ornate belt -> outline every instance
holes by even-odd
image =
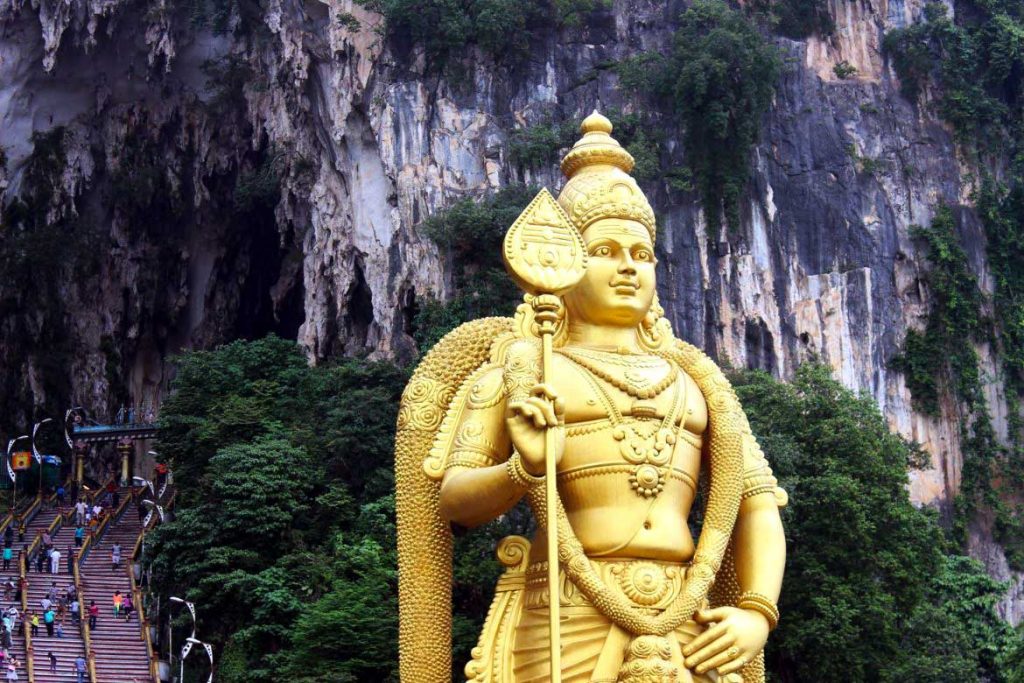
[[[685,574],[689,564],[642,559],[591,559],[591,563],[605,584],[625,597],[639,609],[650,610],[653,614],[664,609],[680,594],[685,583]],[[546,571],[547,562],[531,564],[527,569],[526,580],[525,605],[527,609],[546,608],[549,600]],[[560,571],[560,605],[565,607],[582,606],[592,606],[589,601],[565,575],[564,571]]]

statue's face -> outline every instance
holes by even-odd
[[[584,276],[580,283],[564,297],[571,316],[588,323],[621,327],[634,327],[643,319],[650,307],[655,293],[655,261],[653,245],[648,232],[641,223],[630,220],[610,218],[599,220],[587,228],[583,236],[588,253],[588,265]]]

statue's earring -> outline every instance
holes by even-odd
[[[637,333],[641,345],[650,350],[656,351],[664,347],[672,338],[671,326],[668,320],[663,317],[664,311],[659,302],[657,293],[655,293],[652,303],[647,313],[638,326]]]

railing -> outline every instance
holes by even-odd
[[[19,566],[21,594],[22,622],[24,633],[26,657],[26,670],[29,683],[34,683],[34,671],[33,652],[30,617],[28,611],[28,600],[27,561],[27,553],[19,553]]]
[[[135,581],[133,566],[128,568],[133,599],[137,611],[140,616],[139,620],[142,638],[146,644],[151,676],[154,682],[159,681],[159,654],[154,650],[149,625],[149,620],[144,606],[142,593]],[[131,554],[132,566],[140,559],[145,536],[148,529],[156,526],[156,518],[151,512],[143,526],[137,538]],[[164,507],[168,509],[173,507],[176,494],[175,490]],[[160,494],[155,502],[158,502],[167,488],[166,482],[161,489]]]

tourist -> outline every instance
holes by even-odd
[[[13,549],[9,546],[5,546],[3,550],[3,568],[5,571],[10,569],[10,564],[13,557]]]
[[[30,619],[30,632],[33,637],[38,636],[39,630],[39,617],[37,613],[33,612]]]
[[[115,542],[112,546],[111,553],[112,571],[116,571],[119,567],[121,559],[121,547],[119,543]]]
[[[59,509],[62,511],[65,503],[65,490],[62,484],[58,486],[56,493],[56,502]]]
[[[147,508],[143,504],[143,500],[141,497],[137,507],[138,518],[141,523],[143,521],[147,513]]]
[[[120,501],[119,491],[115,490],[111,494],[111,506],[114,511],[118,509]]]
[[[14,535],[13,525],[9,523],[4,532],[4,546],[7,548],[11,547],[13,543]]]
[[[16,590],[16,586],[12,578],[8,578],[4,584],[4,600],[7,600],[11,599],[11,594]]]
[[[48,636],[50,637],[54,636],[55,614],[51,606],[44,614],[44,620]]]
[[[51,650],[48,655],[50,666],[50,673],[57,673],[57,658]]]
[[[50,557],[51,565],[51,574],[58,574],[60,570],[60,564],[61,552],[54,548],[51,553]]]
[[[71,600],[70,609],[73,624],[77,626],[80,622],[80,605],[77,597]]]
[[[78,525],[75,531],[75,543],[76,547],[80,548],[83,546],[85,533],[84,526]]]
[[[43,573],[44,569],[43,569],[46,559],[46,553],[42,549],[38,549],[36,555],[36,569],[37,573]]]
[[[52,603],[48,597],[44,596],[40,601],[41,608],[43,612],[45,612],[50,609]]]
[[[76,589],[73,583],[68,583],[68,584],[65,590],[65,599],[66,603],[70,604],[74,600],[76,596]]]
[[[58,621],[55,626],[55,630],[57,638],[63,638],[64,636],[63,624]]]
[[[113,614],[116,619],[120,614],[121,608],[123,604],[123,597],[119,590],[114,592],[113,599]]]
[[[56,581],[52,581],[50,586],[47,591],[47,596],[54,605],[57,602],[59,590]]]
[[[42,543],[44,548],[47,549],[52,548],[53,544],[52,537],[48,529],[42,532]]]
[[[86,517],[87,505],[83,499],[79,499],[75,506],[76,516],[76,525],[80,527],[84,525],[86,521]]]
[[[76,683],[85,683],[85,675],[87,670],[86,661],[83,655],[79,654],[74,661],[74,671],[77,675],[77,679]]]
[[[90,630],[95,629],[99,612],[99,607],[96,605],[95,600],[91,600],[88,610],[89,622],[89,626]]]
[[[123,608],[124,613],[126,622],[130,621],[132,611],[134,610],[134,606],[133,601],[131,594],[127,594],[124,601]]]
[[[19,679],[17,670],[18,666],[18,661],[13,657],[9,663],[8,661],[6,679],[8,683],[13,682],[17,682]]]

